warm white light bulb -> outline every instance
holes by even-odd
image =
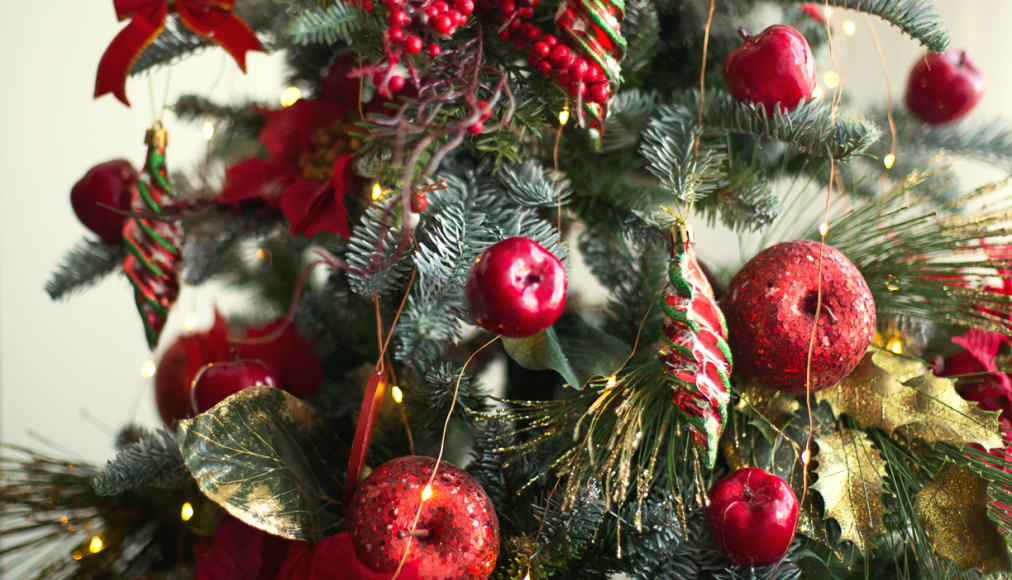
[[[856,30],[856,26],[854,22],[850,20],[844,20],[841,26],[843,31],[846,36],[853,36]]]
[[[827,222],[822,222],[819,227],[819,231],[820,235],[824,237],[827,234],[829,226]]]
[[[283,91],[280,97],[280,103],[284,108],[290,107],[296,103],[301,97],[301,92],[298,88],[293,86],[288,88]]]
[[[393,386],[391,390],[391,395],[394,401],[399,404],[402,403],[403,397],[403,393],[401,389],[397,386]]]
[[[89,551],[94,554],[100,552],[104,547],[102,539],[98,536],[94,536],[91,540],[89,544]]]
[[[186,316],[184,326],[187,331],[192,331],[196,328],[197,324],[197,317],[196,313],[191,311]]]
[[[185,522],[190,520],[194,514],[194,510],[192,506],[189,502],[184,502],[181,509],[181,520]]]
[[[813,90],[812,94],[812,98],[815,99],[822,99],[824,96],[824,91],[822,87],[820,86],[816,86]]]
[[[209,121],[205,121],[202,128],[203,138],[207,141],[211,140],[214,134],[214,128],[213,124]]]
[[[570,115],[570,111],[567,105],[559,114],[559,119],[560,125],[566,125]]]
[[[891,153],[883,157],[883,162],[886,169],[891,169],[895,161],[895,155]]]
[[[433,489],[432,491],[431,485],[426,485],[423,489],[421,495],[421,500],[426,501],[431,498],[433,494]]]
[[[142,368],[142,376],[145,378],[150,378],[154,376],[157,368],[155,362],[152,360],[148,360],[143,363]]]
[[[372,192],[371,194],[374,201],[379,199],[383,195],[383,191],[379,183],[380,182],[375,182],[372,188]]]
[[[823,83],[829,88],[835,88],[839,83],[839,77],[836,72],[832,71],[827,71],[823,76]]]

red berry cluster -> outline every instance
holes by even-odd
[[[577,56],[576,52],[553,35],[544,33],[539,27],[529,21],[533,16],[538,0],[479,0],[479,8],[488,11],[497,10],[496,19],[502,24],[498,36],[501,40],[513,43],[518,49],[530,45],[527,63],[545,77],[554,76],[562,87],[575,97],[594,103],[604,103],[610,95],[611,90],[609,82],[603,71],[596,63]]]
[[[404,55],[414,56],[425,52],[429,59],[434,58],[443,51],[437,39],[453,37],[459,27],[466,24],[470,15],[474,10],[474,0],[383,0],[382,4],[386,11],[387,28],[384,34],[384,45],[387,61],[372,78],[381,95],[387,96],[402,89],[406,80],[395,72],[395,68],[401,61]]]

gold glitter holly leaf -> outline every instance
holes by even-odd
[[[999,428],[998,412],[980,410],[975,403],[962,399],[954,389],[954,380],[935,376],[920,363],[874,347],[867,352],[855,371],[835,386],[814,394],[815,400],[828,402],[836,414],[845,414],[853,418],[862,429],[877,427],[890,434],[897,432],[934,442],[977,443],[987,448],[1003,446]]]
[[[753,379],[743,376],[738,383],[742,386],[738,389],[739,398],[735,409],[749,418],[749,423],[759,429],[770,444],[774,442],[780,437],[779,431],[785,428],[793,421],[798,418],[797,412],[801,408],[801,404],[795,396],[765,387]]]
[[[987,507],[991,500],[987,492],[988,482],[969,467],[946,462],[935,479],[914,496],[914,510],[921,525],[928,534],[937,553],[951,560],[963,570],[978,568],[985,574],[1012,570],[1008,547],[996,524],[987,516]]]
[[[825,504],[825,518],[837,520],[841,530],[840,540],[850,540],[863,553],[867,554],[876,537],[886,532],[883,519],[886,510],[881,496],[885,493],[883,480],[886,476],[885,462],[862,431],[844,429],[816,439],[819,449],[817,459],[819,464],[815,471],[819,480],[810,487],[822,496]]]
[[[243,522],[276,535],[297,540],[316,541],[335,532],[341,519],[339,509],[345,481],[340,476],[347,468],[348,454],[339,452],[344,447],[326,422],[309,407],[285,391],[263,386],[248,387],[229,397],[205,413],[177,423],[176,438],[186,465],[203,493]]]

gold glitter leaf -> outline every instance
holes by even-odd
[[[309,407],[287,392],[269,387],[258,386],[247,388],[229,397],[205,413],[178,423],[175,435],[186,465],[204,494],[243,522],[276,535],[298,540],[315,541],[335,532],[340,519],[338,498],[342,496],[344,483],[340,475],[346,470],[347,456],[342,460],[336,450],[341,445],[328,425]]]
[[[819,451],[817,457],[819,465],[815,470],[819,480],[810,487],[822,495],[825,505],[825,517],[836,520],[841,528],[840,540],[850,540],[861,552],[868,554],[875,538],[885,532],[883,517],[886,511],[881,497],[884,492],[885,462],[863,432],[844,429],[840,432],[818,438]]]
[[[947,462],[942,468],[936,478],[915,495],[914,510],[922,526],[928,534],[934,547],[938,554],[951,560],[963,570],[979,568],[986,574],[1012,569],[1007,545],[996,524],[988,518],[987,507],[990,500],[987,491],[988,483],[969,467]]]
[[[977,404],[961,398],[953,386],[954,380],[934,376],[919,363],[874,347],[868,351],[856,369],[836,386],[820,391],[814,395],[816,400],[828,402],[836,414],[846,414],[855,420],[861,428],[877,427],[891,434],[896,431],[933,442],[978,443],[987,448],[1002,446],[1003,442],[999,430],[998,412],[984,411],[977,408]]]

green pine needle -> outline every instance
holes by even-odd
[[[802,103],[788,113],[778,111],[771,116],[764,113],[762,107],[749,103],[738,103],[725,93],[718,93],[712,96],[707,96],[704,114],[704,126],[708,129],[720,128],[727,131],[747,134],[783,142],[799,151],[810,155],[845,160],[865,153],[869,147],[881,137],[881,130],[871,122],[848,119],[836,113],[823,100],[813,100]]]
[[[120,268],[126,256],[125,245],[116,244],[85,238],[67,253],[45,286],[45,290],[54,301],[67,297],[76,292],[85,290],[101,281],[104,277]]]
[[[164,487],[177,482],[189,480],[190,476],[184,465],[182,455],[172,432],[164,429],[153,432],[145,433],[140,440],[123,448],[92,481],[95,492],[101,496],[115,495],[140,486]]]
[[[369,13],[350,2],[337,2],[327,7],[311,7],[291,21],[285,31],[298,44],[334,44],[340,41],[350,45],[355,39],[355,35],[365,28],[378,26],[375,18]]]

